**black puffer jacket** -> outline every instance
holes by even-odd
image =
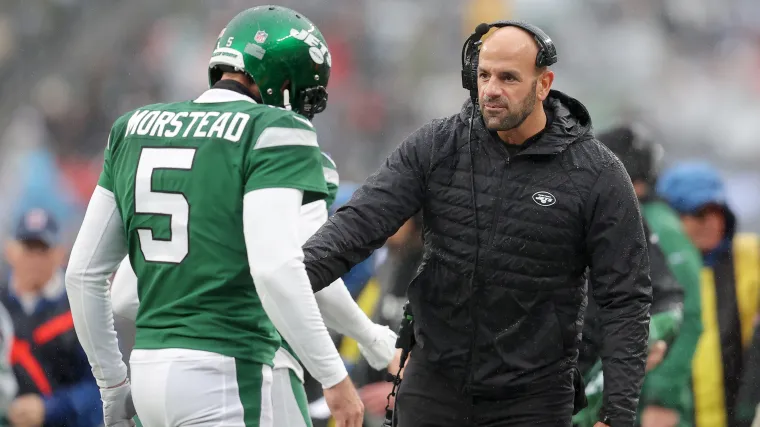
[[[647,239],[653,300],[650,310],[651,315],[675,310],[682,311],[684,302],[684,292],[682,287],[668,267],[667,260],[658,242],[644,220],[644,228]],[[585,376],[597,361],[601,353],[603,338],[602,326],[597,313],[598,308],[593,300],[589,300],[585,316],[578,363],[580,371]],[[670,347],[677,334],[668,337],[666,344]]]
[[[651,296],[648,256],[639,208],[629,177],[618,159],[592,136],[589,114],[580,102],[555,90],[543,104],[550,121],[544,130],[524,144],[525,148],[511,158],[504,144],[484,128],[479,112],[475,117],[470,146],[468,134],[471,105],[468,100],[459,114],[431,122],[412,134],[304,246],[307,270],[315,290],[323,288],[377,248],[421,207],[425,248],[423,264],[408,292],[415,318],[415,358],[421,358],[460,384],[466,392],[496,398],[508,398],[511,393],[535,393],[560,387],[572,390],[578,375],[576,365],[586,297],[585,291],[586,267],[590,267],[590,282],[606,338],[603,349],[606,402],[605,413],[616,427],[632,425],[644,372]]]

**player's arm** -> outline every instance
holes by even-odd
[[[107,280],[127,253],[126,241],[122,222],[113,193],[99,184],[94,191],[72,250],[66,274],[66,288],[77,335],[86,354],[99,388],[109,388],[117,386],[125,382],[127,375],[127,368],[118,347],[117,336],[114,328],[113,313],[109,296]]]
[[[342,280],[338,279],[329,286],[316,293],[315,297],[326,326],[341,334],[356,340],[362,353],[372,367],[376,369],[384,369],[391,361],[395,353],[396,334],[386,326],[376,324],[369,319],[354,300]],[[326,203],[319,201],[304,206],[302,210],[301,236],[303,243],[326,222],[328,215]]]
[[[91,197],[78,235],[72,249],[65,277],[66,288],[76,333],[86,355],[96,381],[101,390],[101,399],[110,400],[127,388],[127,369],[119,350],[108,289],[108,279],[127,253],[126,235],[113,191],[113,180],[111,168],[111,157],[118,138],[120,125],[118,120],[112,129],[104,155],[104,166],[97,185]],[[113,414],[112,409],[104,414],[110,418]]]
[[[311,374],[326,388],[332,387],[347,377],[347,371],[326,329],[306,274],[301,247],[301,240],[298,227],[293,227],[300,222],[300,210],[303,198],[303,191],[292,188],[268,188],[248,192],[244,198],[244,233],[251,273],[263,307],[271,321],[291,346]]]
[[[322,320],[303,262],[302,240],[299,228],[302,204],[322,199],[328,194],[316,134],[310,123],[293,114],[274,111],[267,126],[257,137],[245,154],[245,184],[243,204],[243,220],[245,240],[251,274],[263,307],[275,327],[291,346],[306,368],[325,388],[330,388],[347,378],[347,372]]]
[[[126,364],[129,359],[135,343],[136,329],[135,321],[139,303],[137,291],[137,278],[135,273],[131,266],[129,258],[126,256],[119,266],[111,282],[111,299],[114,316],[114,324],[123,358]]]
[[[136,319],[137,310],[139,306],[139,301],[137,293],[137,278],[128,258],[125,258],[118,267],[111,284],[111,298],[114,315],[128,320],[134,323]]]

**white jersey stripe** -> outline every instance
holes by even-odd
[[[254,146],[253,150],[285,146],[309,146],[318,147],[317,137],[315,132],[310,130],[276,127],[268,127],[261,133]]]

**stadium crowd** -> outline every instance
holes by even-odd
[[[756,1],[629,0],[565,2],[561,0],[444,0],[451,7],[440,7],[441,0],[285,0],[276,3],[298,9],[320,24],[334,59],[327,110],[314,119],[322,148],[336,161],[341,179],[335,210],[403,138],[422,123],[458,108],[467,95],[459,84],[459,50],[464,37],[478,22],[515,17],[536,23],[554,37],[560,56],[556,88],[573,93],[588,106],[597,135],[623,123],[641,124],[651,160],[651,192],[643,203],[656,200],[671,209],[699,264],[690,271],[697,284],[683,284],[683,319],[659,361],[648,374],[639,420],[643,427],[689,426],[706,427],[751,426],[760,400],[760,293],[760,176],[756,166],[760,158],[760,101],[760,7]],[[102,166],[106,137],[114,118],[140,105],[192,98],[208,86],[205,65],[221,24],[250,3],[239,0],[208,2],[175,0],[118,2],[111,0],[0,0],[0,207],[0,241],[5,249],[0,266],[0,339],[0,405],[4,423],[13,426],[99,426],[99,397],[62,298],[61,272]],[[357,304],[375,321],[398,329],[406,286],[415,274],[422,252],[419,217],[414,217],[366,261],[343,277]],[[390,382],[361,359],[356,343],[346,337],[333,336],[366,407],[366,426],[381,425]],[[331,426],[318,383],[306,378],[313,426]],[[696,333],[691,346],[676,344],[682,332]],[[594,394],[594,371],[584,374],[589,398]],[[582,416],[575,419],[579,427],[587,426]],[[683,365],[679,373],[669,356]]]

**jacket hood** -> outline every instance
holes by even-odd
[[[532,146],[529,154],[552,154],[563,151],[567,146],[576,141],[592,134],[592,126],[590,114],[584,105],[579,101],[557,90],[550,90],[549,96],[543,102],[544,108],[552,119],[550,124],[541,132],[540,142]],[[476,107],[473,131],[481,139],[492,139],[491,135],[485,127],[480,110]],[[459,115],[463,122],[469,122],[472,111],[472,100],[468,98],[463,105]]]

